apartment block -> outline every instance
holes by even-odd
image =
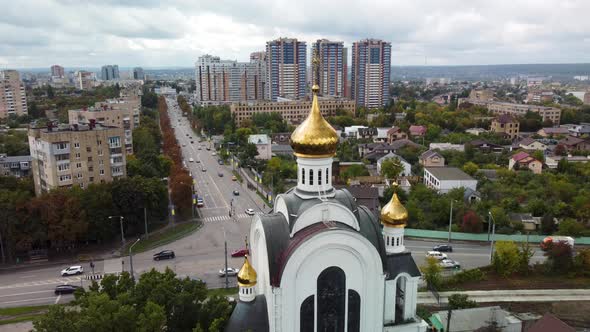
[[[120,78],[118,65],[106,65],[101,67],[101,79],[106,81],[113,80],[117,80]]]
[[[6,118],[11,115],[21,116],[28,114],[26,95],[24,84],[21,82],[19,73],[15,70],[2,70],[0,73],[0,119]]]
[[[124,132],[123,128],[104,126],[97,124],[94,121],[87,125],[61,125],[57,126],[49,125],[43,128],[29,128],[29,143],[32,160],[31,171],[33,175],[36,195],[58,188],[69,188],[73,186],[84,188],[93,183],[103,183],[112,181],[126,176],[126,156],[124,152]]]
[[[307,50],[306,43],[293,38],[279,38],[279,39],[268,41],[266,45],[266,94],[265,96],[267,100],[276,101],[280,98],[299,99],[303,99],[306,93],[307,73]]]
[[[132,71],[133,77],[131,77],[135,80],[145,80],[145,74],[143,68],[139,67],[135,67],[134,69],[133,67],[133,73]]]
[[[68,111],[69,124],[89,125],[92,122],[105,126],[112,126],[124,129],[124,143],[126,155],[133,154],[132,130],[139,126],[140,122],[141,103],[139,98],[127,97],[125,98],[109,99],[102,102],[98,102],[92,107]]]
[[[241,63],[231,60],[222,60],[218,57],[209,55],[199,57],[195,68],[196,90],[195,95],[198,102],[202,104],[217,104],[253,100],[262,100],[264,95],[264,78],[265,62],[255,59],[248,63]]]
[[[84,71],[76,71],[75,74],[75,85],[77,89],[82,90],[88,90],[93,88],[94,86],[94,75],[92,72]]]
[[[375,39],[366,39],[353,43],[352,49],[351,80],[351,96],[356,102],[358,106],[362,106],[370,109],[384,107],[389,101],[389,94],[391,63],[391,43]]]
[[[537,113],[542,117],[544,122],[548,120],[552,122],[554,126],[558,126],[560,122],[561,112],[560,108],[540,106],[527,104],[519,104],[502,102],[484,101],[468,98],[460,98],[459,103],[468,103],[485,107],[493,113],[498,115],[505,114],[517,117],[523,117],[528,111]]]
[[[343,42],[330,41],[325,39],[321,39],[313,43],[313,57],[317,56],[319,62],[312,78],[313,83],[317,82],[320,88],[320,95],[336,97],[345,97],[345,91],[347,84],[347,49],[343,46]]]
[[[5,154],[0,154],[0,175],[4,176],[25,177],[30,175],[31,160],[32,160],[30,156],[8,156]]]
[[[493,133],[501,134],[508,138],[513,140],[518,137],[519,133],[519,121],[510,115],[508,114],[503,114],[492,120],[491,125],[490,131],[495,132]]]
[[[51,73],[51,75],[52,77],[61,78],[65,77],[64,68],[64,67],[58,65],[54,65],[50,67]]]
[[[270,102],[248,103],[238,103],[230,105],[230,111],[238,127],[242,126],[245,120],[251,120],[253,114],[264,113],[279,113],[285,121],[291,124],[297,124],[302,122],[308,116],[312,101],[289,101],[287,102]],[[343,110],[355,114],[355,101],[345,99],[323,98],[319,98],[318,102],[321,112],[324,117],[335,116],[337,110]]]

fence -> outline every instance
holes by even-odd
[[[448,239],[448,231],[439,231],[405,228],[405,236],[408,237],[426,238],[435,239]],[[503,241],[526,242],[528,236],[528,243],[540,243],[547,235],[531,235],[527,236],[526,234],[516,235],[496,234],[494,236],[494,241]],[[477,241],[481,241],[485,242],[488,241],[488,233],[477,234],[471,233],[454,232],[450,235],[452,240]],[[580,237],[575,239],[575,244],[590,245],[590,237]]]

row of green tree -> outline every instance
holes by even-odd
[[[224,296],[208,296],[205,283],[187,278],[181,279],[171,270],[167,268],[163,273],[153,270],[141,275],[136,284],[127,271],[118,276],[108,275],[101,280],[100,285],[94,281],[87,291],[80,289],[75,294],[75,300],[70,306],[56,305],[50,307],[47,313],[34,322],[34,332],[45,332],[93,331],[100,332],[120,331],[133,332],[222,332],[234,306]]]

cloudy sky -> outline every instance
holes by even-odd
[[[125,66],[163,67],[172,66],[191,67],[198,56],[207,53],[247,62],[250,52],[263,49],[266,41],[279,37],[295,37],[308,42],[321,38],[340,40],[349,46],[353,41],[369,37],[383,39],[392,42],[392,65],[446,65],[526,63],[565,63],[590,62],[590,0],[343,0],[335,1],[313,0],[106,0],[95,1],[75,0],[0,0],[0,68],[18,68],[47,67],[52,64],[60,64],[66,67],[94,67],[109,63]]]

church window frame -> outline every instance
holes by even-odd
[[[301,176],[302,178],[301,182],[304,186],[305,184],[305,168],[302,168]]]
[[[313,169],[310,169],[309,172],[309,185],[313,186],[314,184],[314,174]]]
[[[318,277],[316,283],[318,297],[316,313],[317,317],[317,331],[322,331],[345,332],[347,291],[346,293],[346,276],[343,270],[339,267],[335,266],[331,266],[323,270]]]

